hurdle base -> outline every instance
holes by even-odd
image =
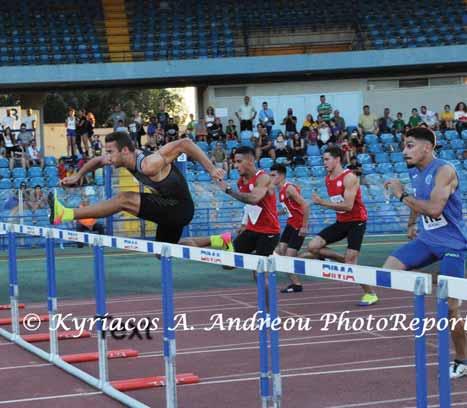
[[[11,325],[12,321],[13,320],[9,317],[7,318],[1,318],[0,321],[0,326],[5,325]],[[40,322],[48,322],[49,320],[49,316],[47,315],[39,315],[38,317]],[[24,323],[24,317],[23,317],[19,319],[19,323]]]
[[[9,310],[11,309],[11,305],[9,304],[3,304],[1,305],[0,306],[0,310]],[[25,304],[18,304],[18,308],[20,309],[24,309],[25,308]]]
[[[149,377],[139,378],[124,380],[119,380],[111,381],[110,384],[116,389],[123,392],[156,387],[161,387],[165,386],[165,376],[155,376],[153,377]],[[200,380],[198,376],[192,373],[184,373],[176,375],[176,384],[179,385],[190,384],[194,384],[199,383]]]
[[[57,340],[70,340],[82,338],[87,338],[91,337],[91,333],[87,331],[79,332],[81,331],[75,331],[69,330],[71,331],[65,331],[57,332]],[[24,340],[30,343],[50,341],[50,333],[41,333],[25,335],[21,336],[23,340]]]
[[[61,359],[66,362],[71,364],[87,362],[98,361],[99,357],[98,352],[91,352],[89,353],[84,353],[64,355],[60,356]],[[122,349],[118,350],[112,350],[108,351],[107,356],[108,359],[129,358],[136,357],[140,354],[138,351],[131,349]]]

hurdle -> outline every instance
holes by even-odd
[[[440,408],[449,408],[451,405],[451,388],[449,372],[450,360],[450,325],[447,324],[438,329],[438,345],[439,353],[438,357],[439,375],[438,379],[439,393],[439,404]],[[463,301],[467,300],[467,279],[439,275],[438,278],[437,303],[437,316],[438,322],[448,322],[448,298],[458,299]]]
[[[176,384],[193,383],[200,380],[192,373],[176,375],[176,354],[175,330],[171,330],[174,317],[172,269],[171,258],[176,258],[258,271],[258,316],[267,319],[265,294],[266,282],[269,286],[270,318],[272,322],[278,317],[277,296],[277,273],[294,274],[356,284],[363,284],[413,293],[414,317],[423,320],[425,316],[425,296],[432,293],[431,275],[421,273],[297,258],[274,256],[267,257],[216,250],[104,235],[99,235],[49,228],[0,223],[0,230],[8,231],[11,245],[17,233],[50,237],[48,255],[53,260],[54,238],[94,245],[96,283],[101,282],[96,289],[96,310],[98,315],[105,312],[105,280],[103,262],[103,248],[108,247],[149,254],[161,255],[162,286],[163,290],[162,303],[164,326],[163,352],[165,367],[165,377],[153,377],[115,382],[107,380],[104,360],[98,366],[105,381],[90,376],[64,361],[58,354],[48,353],[27,343],[17,334],[0,329],[0,335],[60,367],[129,407],[147,407],[118,390],[130,390],[134,387],[165,385],[166,407],[177,408]],[[273,330],[267,325],[259,325],[260,358],[259,397],[262,408],[281,408],[282,390],[280,367],[279,330]],[[427,408],[426,338],[419,328],[414,335],[421,335],[415,339],[415,364],[417,408]],[[12,262],[10,273],[10,305],[18,305],[16,266]],[[56,313],[56,289],[52,284],[49,288],[49,318]],[[109,357],[101,334],[98,355],[103,360]],[[449,297],[465,298],[467,290],[463,285],[463,296],[454,289],[449,289]],[[50,261],[50,281],[53,282],[54,267]],[[12,325],[18,325],[19,320],[12,317]],[[443,392],[450,393],[443,382]],[[458,286],[455,279],[450,286]],[[441,295],[447,298],[446,291]]]

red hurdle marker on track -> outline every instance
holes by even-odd
[[[156,387],[161,387],[165,386],[165,376],[155,376],[153,377],[136,378],[134,379],[122,380],[110,381],[111,385],[118,390],[123,392],[149,388]],[[194,384],[199,382],[200,380],[198,376],[191,373],[185,373],[176,375],[176,385],[189,384]]]
[[[11,309],[11,305],[7,304],[3,304],[5,305],[0,305],[0,310],[9,310]],[[18,308],[20,309],[24,309],[25,308],[25,304],[18,304]]]
[[[57,336],[58,340],[71,340],[81,338],[86,338],[91,337],[91,333],[87,331],[81,332],[76,330],[77,331],[65,331],[57,332]],[[36,334],[31,334],[22,336],[22,339],[31,343],[50,341],[50,333],[38,333]]]
[[[78,363],[96,361],[99,359],[98,352],[91,352],[89,353],[83,353],[64,355],[60,356],[63,361],[70,363]],[[108,359],[127,358],[136,357],[139,355],[138,351],[131,349],[122,349],[118,350],[114,350],[108,351],[107,356]]]
[[[10,318],[1,318],[0,321],[0,326],[5,325],[9,325],[12,323],[12,319]],[[39,321],[44,322],[50,321],[49,320],[49,316],[47,315],[39,315]],[[24,317],[23,317],[19,320],[21,324],[22,322],[23,324]]]

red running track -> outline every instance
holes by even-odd
[[[323,314],[348,312],[349,317],[382,318],[397,313],[405,313],[410,318],[412,311],[412,296],[408,293],[389,290],[378,290],[382,302],[369,308],[360,308],[355,305],[360,296],[360,290],[357,286],[333,282],[306,283],[304,293],[279,295],[279,310],[282,318],[308,317],[311,328],[301,331],[294,329],[281,332],[281,363],[283,383],[283,406],[288,408],[359,407],[415,407],[414,342],[411,332],[385,330],[379,331],[338,331],[335,325],[324,331]],[[179,386],[178,391],[179,406],[193,408],[224,407],[251,408],[260,406],[258,376],[259,356],[257,331],[207,329],[213,326],[209,319],[214,315],[244,319],[252,317],[256,310],[256,292],[254,286],[248,288],[179,293],[175,297],[175,312],[184,315],[190,330],[177,330],[177,372],[193,372],[201,377],[199,384]],[[121,405],[55,367],[2,339],[0,343],[3,358],[0,363],[0,406],[28,408],[37,407],[117,407]],[[150,332],[150,340],[143,332],[143,340],[136,337],[118,340],[108,337],[109,349],[135,349],[140,352],[137,358],[109,360],[110,380],[116,380],[159,375],[163,375],[162,334],[160,329]],[[161,318],[160,296],[148,296],[112,298],[108,302],[108,309],[113,317],[132,318]],[[428,335],[429,393],[430,406],[437,406],[436,337],[433,332]],[[97,351],[97,339],[93,337],[59,342],[60,354],[90,353]],[[73,317],[86,317],[95,315],[93,300],[58,302],[61,314],[72,313]],[[129,392],[131,396],[152,407],[165,407],[163,388],[154,388]],[[467,406],[467,378],[452,382],[453,402],[459,406]],[[32,312],[42,314],[46,311],[46,304],[34,304],[27,307],[21,314]],[[77,365],[91,374],[97,375],[97,362],[88,362]],[[428,315],[433,316],[436,300],[431,296],[427,302]],[[8,311],[0,311],[0,317],[8,317]],[[39,332],[47,331],[45,322]],[[48,343],[39,343],[45,349]]]

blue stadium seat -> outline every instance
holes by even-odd
[[[394,142],[394,136],[392,134],[388,133],[384,133],[380,135],[380,138],[383,143],[385,143],[385,144]]]
[[[448,140],[458,139],[459,137],[459,135],[456,130],[446,130],[444,136],[445,134],[445,138]]]
[[[450,145],[452,149],[463,149],[464,147],[464,140],[462,139],[453,139],[452,141],[451,139]]]
[[[467,160],[464,160],[463,163],[464,170],[465,168],[467,171]],[[466,182],[465,184],[467,184]]]
[[[318,146],[316,145],[308,145],[307,150],[307,156],[317,156],[321,157],[321,152]]]
[[[312,176],[317,177],[322,177],[326,175],[326,171],[324,167],[325,166],[316,166],[311,169]]]
[[[8,159],[2,157],[1,159],[0,157],[0,168],[9,168],[9,163]]]
[[[463,130],[461,135],[463,140],[467,140],[467,130]]]
[[[375,162],[378,163],[386,163],[390,161],[389,159],[389,155],[386,153],[376,153],[375,158]]]
[[[394,165],[394,170],[398,173],[403,173],[407,172],[407,166],[405,162],[396,162]]]
[[[276,159],[276,163],[281,164],[282,164],[286,165],[288,161],[289,160],[285,157],[280,157]]]
[[[226,146],[228,150],[232,150],[234,148],[238,146],[238,142],[235,140],[229,140],[226,142]]]
[[[365,153],[360,153],[362,154],[358,154],[357,157],[358,162],[362,164],[371,164],[372,162],[371,156],[370,155]]]
[[[370,144],[368,148],[368,151],[371,153],[380,153],[384,152],[382,145],[378,144]]]
[[[197,178],[195,173],[193,172],[188,172],[186,176],[187,181],[191,182],[196,181],[196,177]]]
[[[230,171],[230,179],[233,180],[237,180],[239,179],[239,175],[238,170],[234,169]]]
[[[400,162],[404,161],[404,157],[402,152],[394,152],[396,153],[391,153],[390,156],[391,160],[393,163]]]
[[[38,185],[42,187],[44,187],[46,183],[45,184],[45,180],[41,177],[34,177],[30,179],[29,178],[28,187],[33,188]]]
[[[200,147],[204,152],[208,152],[209,150],[209,144],[206,142],[200,141],[195,143],[198,145],[199,149]]]
[[[362,164],[362,171],[364,175],[375,173],[375,169],[373,164],[369,163],[366,163]]]
[[[259,162],[259,164],[261,168],[270,169],[273,164],[273,160],[270,158],[261,158]]]
[[[11,189],[12,187],[12,185],[11,180],[5,178],[0,180],[0,189]]]
[[[0,170],[0,178],[10,178],[10,170],[7,168],[5,168],[1,167]]]
[[[309,177],[309,175],[308,168],[305,166],[297,166],[294,172],[296,177],[300,178]]]
[[[308,162],[310,166],[321,166],[323,165],[323,161],[321,156],[311,156],[308,158]]]
[[[28,177],[32,178],[35,177],[41,177],[42,175],[42,169],[39,167],[30,167],[28,171]]]
[[[12,177],[15,178],[26,178],[26,170],[23,168],[14,168],[12,171]]]
[[[378,137],[374,134],[366,134],[364,138],[365,143],[370,145],[378,143]]]
[[[393,169],[392,164],[388,163],[381,163],[376,165],[376,171],[381,174],[393,173]]]
[[[13,183],[15,188],[19,188],[21,184],[21,183],[26,182],[26,179],[24,178],[15,178],[14,180],[13,178]]]
[[[441,159],[448,160],[455,160],[456,158],[454,151],[450,150],[442,150],[439,152],[439,156]]]
[[[460,173],[462,170],[462,163],[458,160],[449,160],[450,164],[455,167],[456,171]]]

